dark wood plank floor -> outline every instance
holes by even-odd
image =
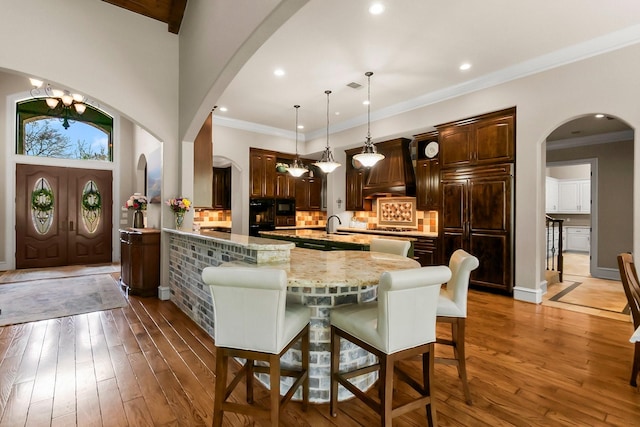
[[[213,340],[168,301],[131,297],[129,307],[0,328],[0,426],[118,426],[211,425],[215,371]],[[509,297],[471,291],[467,327],[467,364],[474,406],[466,406],[454,366],[436,365],[436,407],[440,426],[640,426],[640,391],[628,385],[633,349],[628,339],[632,332],[631,323],[515,301]],[[304,414],[296,401],[289,406],[283,426],[378,426],[378,418],[359,402],[349,401],[340,404],[338,418],[330,418],[327,405],[314,405]],[[397,419],[396,426],[426,426],[424,411],[416,411]],[[263,421],[228,414],[224,424],[229,426],[268,425]],[[257,396],[260,403],[266,403],[264,389]],[[419,369],[418,360],[409,362],[409,368]],[[243,398],[241,390],[234,398]]]

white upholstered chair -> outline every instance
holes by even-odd
[[[214,337],[216,349],[216,378],[214,402],[213,426],[221,426],[224,411],[269,418],[272,426],[278,426],[282,409],[291,399],[298,388],[302,385],[302,407],[306,411],[308,403],[309,332],[310,308],[300,305],[286,304],[287,275],[284,270],[235,267],[206,267],[202,273],[202,280],[210,287],[214,308]],[[253,372],[270,374],[270,408],[259,407],[253,404]],[[280,357],[299,340],[301,341],[301,369],[280,370]],[[246,405],[226,401],[240,380],[243,374],[246,382]],[[227,387],[229,357],[246,359],[245,363]],[[295,381],[284,396],[280,396],[280,376],[294,377]],[[268,362],[268,367],[255,365],[255,361]]]
[[[373,238],[370,243],[370,252],[380,252],[400,255],[406,257],[411,246],[411,242],[407,240],[386,239],[382,238]]]
[[[459,248],[452,255],[449,262],[449,267],[452,273],[452,277],[442,289],[438,300],[437,315],[437,322],[451,324],[451,339],[438,338],[436,343],[451,346],[453,350],[453,357],[439,357],[435,359],[436,363],[441,363],[455,365],[462,382],[466,403],[472,405],[466,372],[465,349],[464,343],[467,312],[467,300],[470,276],[471,272],[479,266],[478,258]]]
[[[425,406],[429,426],[437,425],[432,388],[433,362],[433,348],[436,337],[435,329],[436,311],[440,285],[450,279],[451,273],[447,266],[436,266],[385,272],[381,276],[378,288],[378,301],[369,303],[348,305],[334,308],[331,313],[331,377],[330,414],[337,416],[338,384],[343,386],[379,414],[382,426],[391,426],[392,418]],[[394,370],[395,361],[422,355],[423,381],[422,386],[396,367],[397,377],[411,386],[420,395],[416,399],[393,408]],[[346,372],[339,372],[340,352],[340,339],[346,339],[378,357],[379,364]],[[377,400],[350,383],[350,379],[379,369]]]

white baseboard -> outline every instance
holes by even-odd
[[[158,289],[158,298],[161,300],[170,300],[170,287],[166,286],[159,286]]]
[[[514,287],[514,299],[517,300],[531,303],[540,304],[542,301],[542,297],[547,291],[547,280],[540,282],[540,287],[537,289],[526,288],[518,286]]]

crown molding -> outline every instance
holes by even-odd
[[[455,85],[435,91],[371,112],[371,121],[381,120],[400,114],[467,94],[492,87],[569,64],[623,48],[640,42],[640,24],[632,26],[525,61],[492,73]],[[227,123],[232,127],[275,136],[290,135],[292,132],[253,123],[232,119],[225,119],[223,126]],[[367,115],[362,115],[331,125],[330,134],[344,131],[367,123]],[[305,140],[313,140],[326,134],[326,129],[318,129],[302,135]]]
[[[631,130],[618,131],[582,137],[564,139],[560,140],[548,141],[546,147],[547,151],[557,150],[581,146],[594,145],[627,141],[634,141],[634,131],[630,129]]]

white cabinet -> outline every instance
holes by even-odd
[[[546,179],[546,213],[554,213],[558,212],[558,180],[555,178],[547,176]]]
[[[590,213],[591,201],[590,180],[558,180],[558,213],[576,213],[581,214],[586,213]]]
[[[566,250],[582,252],[590,252],[590,227],[566,227],[567,235],[567,245]]]

